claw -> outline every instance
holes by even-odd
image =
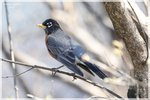
[[[56,68],[52,68],[52,76],[54,77],[56,74],[58,70],[59,69],[65,66],[63,65],[61,66]]]
[[[72,82],[73,81],[77,79],[74,72],[73,74],[72,72],[73,78]]]

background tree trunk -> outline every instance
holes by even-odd
[[[133,77],[137,80],[137,84],[134,85],[129,87],[128,93],[128,97],[131,98],[139,97],[142,98],[147,98],[148,96],[148,67],[146,64],[147,59],[148,55],[146,42],[144,38],[142,37],[138,28],[134,22],[126,6],[125,2],[105,2],[104,4],[110,18],[112,22],[116,33],[121,37],[124,42],[132,60],[132,62],[134,66],[134,75]]]

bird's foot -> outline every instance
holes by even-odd
[[[64,65],[61,66],[56,68],[52,68],[53,72],[52,70],[52,76],[55,76],[57,71],[59,71],[57,70],[61,68],[65,66]]]
[[[75,73],[72,73],[73,78],[72,82],[73,81],[77,79]]]

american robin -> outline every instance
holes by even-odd
[[[42,24],[38,24],[38,26],[44,29],[46,34],[46,36],[45,40],[48,51],[51,56],[63,64],[75,73],[81,76],[83,76],[83,72],[79,69],[81,68],[88,72],[89,73],[94,76],[93,72],[99,76],[100,78],[105,79],[103,78],[107,77],[98,67],[90,62],[90,57],[78,42],[76,41],[62,30],[59,24],[53,19],[46,19]]]

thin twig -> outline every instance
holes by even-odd
[[[27,70],[21,73],[17,74],[14,76],[4,76],[1,78],[10,78],[14,77],[19,76],[33,69],[33,68],[34,67],[30,68]]]
[[[109,98],[98,96],[92,96],[88,98],[88,100],[92,100],[99,99],[107,99]]]
[[[1,60],[6,62],[13,63],[20,65],[26,66],[34,68],[37,68],[49,71],[60,73],[66,75],[71,76],[76,79],[79,79],[88,83],[97,87],[105,90],[109,93],[118,98],[122,98],[122,97],[110,90],[105,87],[100,85],[100,84],[94,82],[84,78],[73,73],[70,73],[56,69],[52,68],[48,68],[43,66],[36,65],[32,65],[20,62],[10,60],[6,59],[0,58]]]
[[[15,61],[13,47],[12,37],[11,34],[11,29],[9,21],[9,14],[7,6],[7,2],[5,0],[4,4],[5,6],[6,18],[7,26],[7,30],[9,38],[10,54],[10,56],[12,61]],[[14,84],[15,93],[15,97],[18,98],[19,97],[18,92],[17,84],[16,81],[17,83],[16,78],[17,77],[14,77]],[[15,76],[16,73],[16,67],[14,63],[12,63],[13,71],[13,75]]]

